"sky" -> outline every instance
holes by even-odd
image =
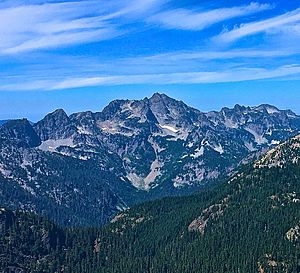
[[[26,117],[33,121],[39,120],[46,114],[58,108],[63,108],[69,113],[88,110],[99,111],[113,99],[141,99],[156,92],[165,93],[203,111],[218,110],[225,106],[231,107],[238,103],[244,105],[272,104],[284,109],[291,109],[300,115],[300,0],[260,0],[256,1],[226,0],[116,0],[112,1],[98,0],[65,1],[61,0],[0,0],[0,119],[19,118]]]

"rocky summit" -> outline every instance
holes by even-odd
[[[139,202],[164,196],[185,194],[232,172],[240,165],[246,163],[300,132],[300,117],[289,110],[280,110],[270,105],[262,105],[255,107],[248,107],[237,105],[232,109],[224,108],[219,111],[204,113],[164,94],[155,93],[152,97],[139,100],[114,100],[100,112],[83,112],[67,115],[62,108],[49,114],[39,122],[32,124],[25,119],[8,121],[0,127],[0,181],[2,190],[0,196],[3,205],[41,212],[67,225],[72,223],[87,224],[104,224],[117,212]],[[93,209],[94,217],[87,216],[86,211]],[[76,217],[69,216],[76,212]]]

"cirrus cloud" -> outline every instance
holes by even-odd
[[[273,5],[267,4],[262,4],[253,2],[248,5],[244,6],[240,6],[228,8],[221,8],[203,11],[196,11],[185,9],[173,9],[158,13],[152,16],[147,20],[152,23],[155,23],[163,27],[171,29],[192,30],[197,31],[201,30],[210,26],[224,21],[235,18],[242,17],[264,11],[273,8]]]
[[[0,85],[0,90],[10,91],[43,90],[58,90],[80,88],[84,87],[103,86],[126,85],[149,84],[165,85],[172,84],[196,84],[219,83],[228,83],[248,81],[276,79],[285,78],[291,76],[300,75],[300,65],[295,64],[293,65],[287,65],[271,69],[259,68],[239,68],[228,71],[205,71],[197,72],[175,73],[153,74],[127,75],[105,75],[85,77],[73,77],[57,80],[41,80],[26,82],[22,82],[10,84],[4,84]]]
[[[253,22],[247,24],[243,24],[229,31],[226,31],[215,38],[221,42],[232,42],[238,40],[242,38],[264,32],[270,31],[279,30],[284,27],[293,27],[297,26],[298,31],[299,30],[300,16],[300,8],[297,9],[278,16],[273,17],[269,19]]]
[[[14,1],[8,6],[9,1],[6,1],[0,5],[0,54],[13,54],[40,49],[44,49],[68,46],[76,44],[82,44],[101,41],[111,39],[121,35],[126,31],[121,30],[121,18],[138,17],[155,9],[165,2],[161,0],[138,0],[134,2],[125,3],[121,0],[111,1],[106,1],[102,0],[96,1],[91,0],[89,1],[55,2],[33,1]]]

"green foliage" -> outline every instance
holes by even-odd
[[[146,203],[135,207],[117,216],[112,223],[102,228],[70,228],[63,231],[50,223],[33,215],[17,213],[5,220],[4,230],[1,234],[1,244],[3,253],[0,266],[16,265],[31,272],[58,272],[62,270],[67,273],[141,273],[218,273],[259,272],[272,273],[277,272],[298,273],[300,269],[300,237],[293,241],[287,240],[287,231],[300,224],[300,182],[300,164],[287,164],[282,168],[264,168],[256,169],[250,166],[244,167],[242,171],[229,180],[187,197],[174,197]],[[191,232],[188,228],[192,221],[202,215],[208,220],[204,230]],[[29,256],[38,257],[38,262],[21,258]],[[44,232],[52,239],[42,240]],[[218,214],[218,205],[222,203],[222,212]]]

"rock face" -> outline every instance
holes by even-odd
[[[298,225],[294,227],[289,230],[288,231],[286,234],[286,238],[290,241],[294,243],[298,243],[300,238],[300,225]]]
[[[150,99],[146,98],[140,101],[118,100],[112,102],[101,112],[96,113],[88,112],[72,114],[69,118],[63,110],[58,110],[48,115],[41,121],[33,126],[42,141],[40,149],[59,153],[83,159],[97,158],[108,168],[118,168],[124,179],[139,189],[150,190],[157,187],[161,188],[162,183],[170,189],[202,184],[232,170],[242,162],[258,155],[263,151],[297,134],[300,128],[300,118],[290,111],[281,111],[274,106],[266,105],[261,105],[257,107],[246,107],[237,105],[232,109],[224,108],[219,112],[203,113],[163,94],[155,93]],[[108,166],[109,158],[113,158],[119,165]]]
[[[41,196],[58,207],[69,211],[77,198],[89,209],[101,211],[101,216],[96,217],[101,223],[107,221],[116,211],[141,201],[171,195],[189,192],[206,183],[231,172],[239,165],[259,156],[265,151],[300,132],[300,117],[288,110],[283,111],[269,105],[261,105],[257,107],[246,107],[237,105],[232,109],[224,108],[219,112],[203,113],[163,94],[155,93],[152,97],[141,100],[116,100],[112,102],[100,112],[86,112],[76,113],[69,116],[61,109],[47,115],[44,119],[32,125],[26,120],[9,121],[0,127],[0,177],[5,181],[10,180],[12,184],[4,184],[6,188],[13,186],[27,196],[26,202],[8,201],[9,197],[2,192],[2,202],[37,210],[49,211],[36,203],[41,204]],[[91,182],[87,187],[86,176]]]
[[[195,231],[199,232],[203,235],[207,226],[210,221],[213,221],[217,219],[222,216],[227,207],[228,198],[225,198],[219,203],[210,206],[202,211],[201,215],[197,218],[192,221],[188,227],[188,231],[191,232]]]
[[[52,113],[47,115],[44,119],[35,124],[35,129],[38,133],[41,140],[44,141],[50,139],[56,140],[61,139],[65,139],[69,137],[75,132],[75,128],[72,124],[67,114],[62,109],[58,109]]]
[[[33,128],[27,120],[17,120],[8,122],[0,128],[0,203],[6,206],[14,208],[20,208],[46,215],[64,225],[98,225],[106,223],[115,213],[128,207],[123,199],[127,201],[126,196],[130,191],[130,198],[135,198],[135,189],[129,184],[127,184],[111,172],[102,168],[98,162],[91,160],[81,160],[68,156],[64,156],[59,153],[51,153],[40,150],[41,140]],[[122,198],[117,194],[122,191]]]
[[[31,125],[28,120],[24,119],[20,120],[13,120],[9,121],[4,124],[3,125],[0,132],[1,139],[5,141],[6,140],[8,139],[14,141],[17,146],[20,147],[34,147],[38,146],[41,142],[41,140],[40,139]]]

